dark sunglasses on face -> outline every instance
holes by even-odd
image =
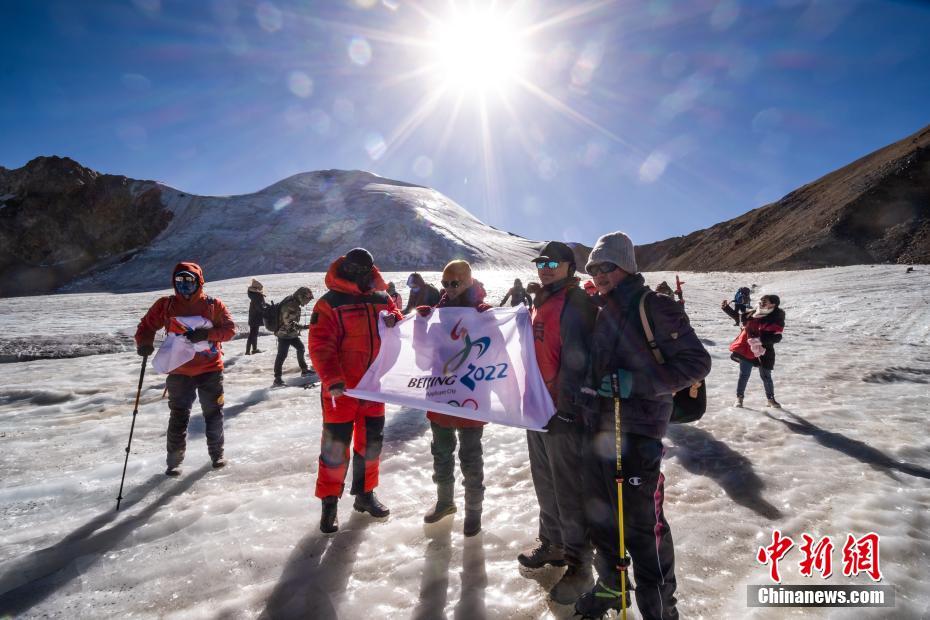
[[[615,264],[607,262],[598,264],[591,266],[588,270],[591,276],[597,275],[602,273],[604,274],[612,272],[618,269],[618,266]]]
[[[174,277],[174,281],[177,283],[187,282],[191,283],[196,282],[196,277],[189,275],[178,275]]]
[[[545,268],[548,268],[553,270],[558,268],[560,262],[558,261],[548,260],[550,261],[535,261],[536,269],[541,270]]]
[[[448,281],[442,280],[441,283],[444,288],[448,288],[457,289],[461,284],[461,282],[457,280]]]
[[[372,268],[368,266],[355,264],[356,263],[343,263],[343,268],[345,272],[351,275],[359,275],[364,274],[370,272]]]

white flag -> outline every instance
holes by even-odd
[[[358,385],[345,393],[360,399],[396,404],[471,419],[541,431],[556,410],[538,368],[529,313],[523,305],[515,308],[496,308],[480,313],[472,308],[447,307],[434,310],[428,318],[414,313],[390,328],[378,321],[381,340],[380,352]]]

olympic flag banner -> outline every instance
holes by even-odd
[[[426,318],[414,313],[390,328],[378,321],[381,343],[379,354],[357,386],[345,393],[360,399],[396,404],[476,420],[541,431],[556,410],[537,366],[529,311],[522,306],[516,308],[496,308],[480,313],[472,308],[447,307],[436,309]]]

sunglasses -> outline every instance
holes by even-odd
[[[548,260],[550,261],[536,261],[535,265],[538,270],[541,270],[545,268],[553,269],[557,269],[561,261]]]
[[[619,268],[616,264],[605,262],[606,263],[597,264],[593,265],[587,269],[590,275],[606,274],[614,271]]]
[[[456,289],[463,283],[457,280],[448,281],[442,280],[441,283],[444,288],[449,288]]]
[[[173,278],[176,283],[181,283],[186,282],[191,283],[196,282],[196,278],[191,275],[178,275]]]
[[[372,267],[364,265],[360,265],[353,263],[344,262],[342,266],[345,272],[350,275],[360,275],[365,274],[371,271]]]

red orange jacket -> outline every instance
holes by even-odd
[[[197,275],[201,286],[189,300],[178,294],[159,298],[149,309],[138,325],[135,337],[136,345],[152,345],[157,331],[167,329],[171,318],[178,316],[201,316],[211,321],[213,325],[208,334],[208,340],[215,344],[214,351],[207,351],[197,354],[193,359],[169,373],[194,376],[210,372],[223,370],[222,347],[220,343],[232,339],[236,333],[236,326],[225,304],[218,299],[207,296],[203,290],[205,281],[200,266],[192,262],[182,262],[177,264],[172,272],[172,276],[179,271],[189,271]]]
[[[379,312],[385,309],[400,320],[404,318],[386,291],[387,287],[378,269],[374,267],[372,289],[362,292],[356,284],[339,276],[338,271],[345,257],[341,257],[331,264],[325,278],[325,285],[329,290],[315,304],[311,317],[308,338],[310,357],[323,386],[323,396],[328,398],[330,387],[342,383],[347,388],[355,388],[377,355],[381,344],[378,328]]]

